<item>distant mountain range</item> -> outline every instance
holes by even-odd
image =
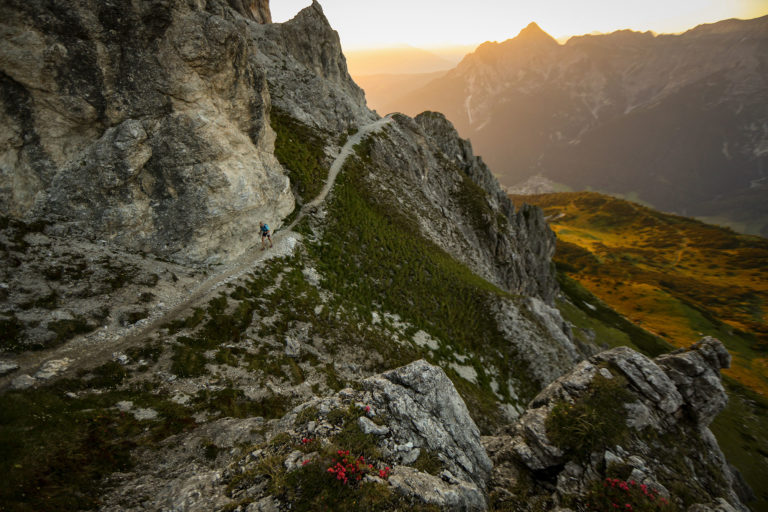
[[[593,189],[640,199],[662,210],[701,217],[746,232],[768,235],[768,16],[750,20],[728,20],[700,26],[679,35],[657,35],[626,30],[608,34],[573,37],[562,45],[533,23],[510,41],[484,43],[446,74],[403,96],[393,93],[391,104],[373,105],[381,111],[401,111],[411,115],[428,109],[443,112],[456,126],[462,136],[469,137],[504,186],[515,185],[537,175],[576,189]]]

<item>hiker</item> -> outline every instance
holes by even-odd
[[[273,243],[271,237],[270,231],[268,225],[260,221],[260,227],[262,247],[262,251],[265,250],[265,238],[269,240],[270,248],[273,247]]]

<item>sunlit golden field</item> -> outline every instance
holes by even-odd
[[[558,239],[555,261],[559,269],[578,281],[600,299],[633,322],[678,347],[688,346],[704,335],[712,335],[724,342],[733,356],[732,368],[725,373],[764,396],[768,396],[768,240],[759,237],[739,235],[731,230],[705,224],[692,219],[661,213],[634,203],[595,193],[584,192],[511,197],[518,204],[525,202],[542,206]]]

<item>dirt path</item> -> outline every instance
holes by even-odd
[[[389,116],[361,128],[348,139],[331,165],[326,183],[318,196],[304,206],[291,224],[273,235],[274,247],[262,252],[257,245],[243,255],[239,260],[207,278],[190,292],[189,296],[176,305],[153,315],[147,320],[127,329],[112,328],[119,332],[106,332],[102,329],[74,339],[64,345],[47,350],[30,352],[2,358],[18,365],[18,370],[0,378],[0,390],[7,388],[13,380],[22,375],[34,376],[46,364],[61,364],[61,369],[55,376],[60,376],[82,368],[89,368],[112,358],[114,354],[145,341],[164,325],[190,313],[192,309],[208,302],[220,287],[241,277],[263,261],[291,254],[295,246],[301,239],[301,235],[292,231],[296,224],[325,200],[348,157],[354,153],[354,146],[362,141],[368,134],[378,131],[392,120]]]

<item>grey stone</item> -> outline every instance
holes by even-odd
[[[113,356],[113,360],[114,360],[122,365],[126,365],[130,362],[130,358],[125,354],[120,353],[118,354],[114,354]]]
[[[426,448],[443,455],[446,468],[459,478],[473,482],[481,488],[485,487],[492,465],[480,441],[479,431],[453,384],[440,368],[421,360],[363,381],[363,388],[371,394],[371,403],[387,417],[392,419],[388,422],[391,437],[399,444],[411,443],[413,447]]]
[[[156,419],[158,415],[157,411],[150,408],[138,408],[131,411],[135,419],[141,421],[148,420],[152,420]]]
[[[422,502],[438,506],[443,510],[456,511],[477,511],[486,510],[487,506],[483,492],[474,483],[460,480],[453,484],[449,483],[438,477],[428,474],[419,472],[412,468],[405,466],[398,466],[393,469],[388,481],[395,491],[401,494],[415,498]]]
[[[623,405],[627,412],[627,425],[639,431],[652,423],[651,412],[640,400],[636,402],[628,403]]]
[[[0,376],[6,375],[11,373],[15,371],[19,368],[18,364],[14,362],[4,360],[0,360]]]
[[[279,503],[274,497],[268,496],[250,504],[245,508],[246,512],[279,512],[280,510]]]
[[[23,374],[18,376],[12,380],[11,385],[11,389],[22,390],[27,389],[35,385],[37,381],[35,378],[27,374]]]
[[[319,286],[321,280],[321,276],[315,268],[310,267],[306,267],[302,269],[302,273],[305,279],[310,285],[315,286]]]
[[[115,406],[118,410],[122,412],[126,412],[130,411],[133,407],[133,402],[131,401],[125,400],[127,401],[121,401],[116,403]]]
[[[383,436],[389,433],[389,428],[385,425],[378,425],[368,418],[364,416],[358,417],[358,424],[362,432],[366,434],[371,434],[379,436]]]
[[[597,361],[605,361],[615,365],[624,375],[632,386],[636,387],[644,397],[655,403],[664,413],[671,414],[677,411],[683,405],[683,400],[674,383],[662,369],[646,357],[626,347],[619,347],[602,353],[592,358]]]
[[[301,344],[298,340],[291,336],[285,336],[285,353],[288,357],[295,358],[300,357],[302,349]]]
[[[727,395],[720,379],[720,369],[730,368],[730,355],[722,344],[716,339],[709,337],[705,337],[682,353],[660,356],[655,362],[668,374],[685,401],[687,407],[702,425],[708,425],[720,411],[724,409],[727,403]]]
[[[71,359],[66,357],[61,359],[48,361],[42,365],[42,366],[35,375],[35,378],[43,380],[48,380],[54,377],[68,368],[72,361]]]

